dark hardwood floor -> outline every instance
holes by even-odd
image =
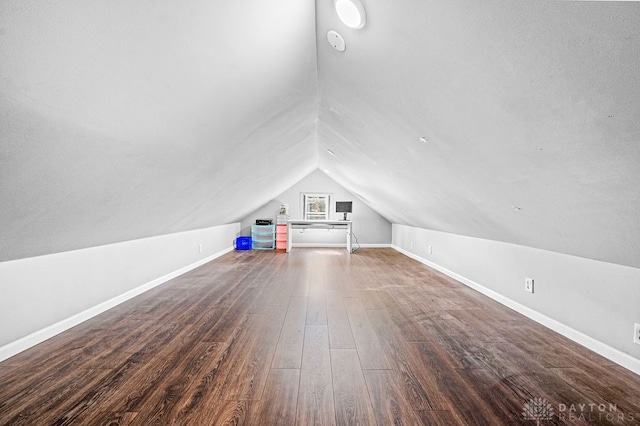
[[[439,273],[390,249],[361,249],[349,257],[344,249],[294,249],[290,254],[253,251],[231,253],[175,279],[16,356],[0,363],[0,425],[152,425],[174,424],[205,425],[232,424],[273,425],[378,425],[640,424],[640,377]]]

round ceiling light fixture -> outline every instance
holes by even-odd
[[[358,29],[362,28],[365,24],[366,20],[366,12],[360,0],[334,0],[335,9],[339,17],[344,24],[351,28]]]

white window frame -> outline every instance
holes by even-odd
[[[329,193],[309,192],[307,193],[301,193],[301,208],[302,216],[303,220],[329,220],[330,216],[331,208],[331,202],[332,194]],[[326,211],[320,212],[312,212],[307,209],[309,205],[308,200],[313,197],[317,197],[326,198]]]

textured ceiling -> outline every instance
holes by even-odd
[[[393,222],[524,245],[616,263],[640,267],[640,6],[637,2],[389,1],[363,0],[369,19],[363,30],[348,29],[336,18],[332,0],[238,0],[231,2],[190,1],[0,0],[0,261],[235,222],[284,191],[318,167]],[[344,52],[334,51],[325,39],[329,28],[340,32],[348,45]]]
[[[319,139],[319,166],[393,222],[488,239],[497,240],[638,267],[640,263],[640,3],[620,2],[545,2],[404,0],[399,2],[366,1],[368,21],[363,30],[348,29],[337,20],[330,1],[318,1]],[[330,28],[341,33],[347,45],[345,52],[337,52],[326,42],[325,35]]]
[[[294,0],[213,2],[209,1],[77,1],[1,0],[0,5],[0,187],[2,235],[0,239],[0,261],[218,225],[236,221],[317,168],[317,73],[315,43],[315,13],[313,0]]]

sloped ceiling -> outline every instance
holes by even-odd
[[[235,222],[282,192],[318,167],[393,222],[513,243],[640,267],[640,9],[638,3],[405,0],[398,2],[363,0],[369,17],[366,27],[354,31],[339,23],[330,0],[236,0],[232,2],[189,1],[5,0],[0,1],[0,261]],[[340,31],[348,44],[345,52],[334,51],[325,40],[328,29]]]
[[[508,242],[632,266],[640,267],[640,4],[636,2],[548,2],[404,0],[400,2],[364,1],[368,19],[362,30],[348,29],[337,18],[330,1],[318,1],[319,134],[319,166],[393,222],[476,237]],[[348,46],[343,53],[334,50],[325,39],[329,29],[339,31]]]
[[[195,1],[1,0],[0,5],[0,225],[0,261],[235,222],[317,168],[316,133],[317,111],[316,90],[315,13],[313,0],[273,0]]]

